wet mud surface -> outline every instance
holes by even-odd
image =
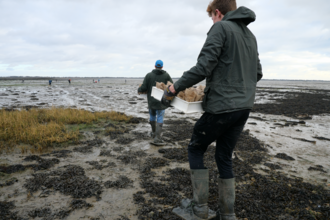
[[[169,144],[161,148],[149,145],[150,126],[147,119],[148,115],[145,99],[133,98],[132,85],[124,86],[103,87],[102,91],[112,91],[107,97],[97,98],[100,94],[94,84],[89,88],[65,88],[61,93],[58,87],[44,89],[58,99],[54,105],[77,106],[93,111],[108,109],[112,106],[119,110],[136,116],[127,124],[107,123],[102,130],[85,131],[81,134],[86,138],[73,146],[38,155],[27,155],[15,154],[0,158],[0,216],[4,219],[112,219],[120,220],[135,219],[178,219],[171,211],[185,197],[192,198],[192,192],[187,149],[193,128],[193,124],[201,115],[184,115],[174,109],[167,109],[165,116],[163,139]],[[329,91],[307,90],[296,92],[266,87],[257,91],[257,96],[270,102],[257,102],[244,131],[237,143],[233,157],[233,164],[236,181],[236,196],[235,211],[239,220],[248,219],[281,219],[286,220],[307,219],[330,220],[330,204],[329,179],[330,164],[319,159],[327,156],[326,146],[329,142],[327,132],[322,132],[328,128],[322,115],[312,124],[318,114],[329,113]],[[21,102],[7,108],[30,108],[36,106],[48,107],[47,97],[37,92],[12,90],[4,92],[3,100],[15,97]],[[213,142],[209,147],[204,157],[205,165],[210,169],[210,183],[209,206],[214,210],[218,209],[217,169],[214,157],[215,147]],[[32,103],[24,103],[24,96],[40,99]],[[85,100],[75,101],[82,91]],[[321,177],[313,181],[309,180],[309,176]],[[131,99],[138,104],[129,104],[127,98]],[[309,175],[301,175],[302,170]]]
[[[115,141],[128,133],[116,134],[116,139],[111,139],[116,146],[110,149],[103,149],[106,142],[98,138],[81,142],[82,147],[73,147],[73,151],[67,150],[53,151],[48,154],[44,154],[47,159],[37,155],[32,155],[21,158],[23,163],[36,162],[36,164],[7,166],[6,173],[21,172],[27,167],[32,168],[33,172],[31,178],[26,179],[23,185],[27,193],[32,195],[37,194],[43,198],[50,196],[57,192],[72,198],[70,204],[67,208],[53,209],[46,207],[40,207],[28,211],[29,218],[60,219],[73,218],[72,214],[78,209],[86,210],[93,209],[94,205],[84,200],[92,197],[101,202],[105,190],[122,190],[133,189],[136,183],[141,188],[132,194],[132,201],[136,206],[136,211],[131,218],[123,215],[116,219],[179,219],[171,212],[184,197],[192,198],[192,190],[189,170],[187,166],[188,162],[187,146],[182,146],[178,143],[188,142],[192,132],[193,123],[185,120],[173,121],[168,121],[164,129],[167,136],[173,138],[176,147],[155,148],[154,153],[150,154],[144,150],[130,149],[130,144],[119,144]],[[269,153],[267,147],[252,135],[246,129],[241,135],[237,143],[234,154],[233,165],[236,181],[236,199],[235,208],[238,219],[327,219],[330,215],[330,193],[323,187],[304,182],[302,178],[290,178],[276,171],[282,169],[281,164],[268,162]],[[218,210],[217,168],[214,157],[215,145],[210,145],[204,157],[205,165],[209,168],[210,176],[210,187],[209,206],[214,210]],[[130,166],[138,175],[138,179],[132,179],[128,176],[121,174],[107,181],[100,181],[86,176],[87,170],[103,170],[116,168],[124,165]],[[96,150],[101,148],[97,156],[104,158],[92,161],[86,161],[87,167],[76,165],[53,166],[59,163],[59,159],[48,157],[55,156],[63,159],[72,157],[72,153],[91,154]],[[1,214],[8,219],[22,219],[15,211],[15,202],[1,201]],[[274,157],[287,161],[294,161],[294,158],[284,153],[278,153]],[[322,166],[314,166],[308,169],[312,172],[326,172]],[[135,132],[131,138],[140,141]],[[256,169],[254,165],[264,165],[260,170]],[[186,166],[180,167],[171,164],[181,164]],[[39,167],[45,163],[50,165]],[[263,175],[258,172],[264,171]],[[185,131],[184,135],[180,131]],[[157,152],[159,156],[154,156]]]
[[[287,178],[273,170],[281,169],[279,165],[268,163],[263,164],[271,168],[267,170],[267,175],[261,175],[255,172],[253,165],[259,164],[263,161],[267,161],[267,149],[256,139],[250,136],[248,131],[242,133],[236,147],[234,162],[234,170],[237,184],[236,195],[236,213],[239,218],[258,219],[327,219],[330,214],[330,206],[329,208],[330,196],[329,191],[316,185],[305,183],[300,179]],[[144,169],[141,173],[141,185],[144,190],[134,194],[134,201],[142,207],[137,213],[141,219],[177,219],[171,212],[172,208],[178,206],[183,197],[187,197],[192,198],[192,192],[189,169],[175,168],[163,172],[164,176],[158,177],[159,173],[152,172],[152,170]],[[210,189],[209,204],[212,209],[218,210],[217,198],[218,194],[217,183],[217,168],[214,159],[215,146],[210,146],[204,157],[204,161],[210,170]],[[168,159],[179,162],[188,162],[187,153],[185,157],[178,157],[183,151],[180,149],[159,149],[159,152]],[[164,209],[158,209],[159,205],[163,205]]]

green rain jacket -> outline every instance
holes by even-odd
[[[183,76],[173,85],[177,93],[206,79],[206,87],[204,91],[205,95],[202,105],[205,112],[215,114],[238,111],[245,109],[252,109],[255,98],[256,83],[261,79],[263,75],[258,53],[256,37],[253,34],[246,26],[256,20],[256,14],[251,10],[245,7],[241,7],[236,10],[227,13],[221,21],[214,24],[208,32],[206,41],[199,55],[197,64],[188,71],[184,72]]]
[[[165,85],[169,81],[173,83],[172,79],[169,74],[165,71],[160,69],[154,69],[154,70],[146,75],[144,79],[143,83],[140,88],[139,86],[138,92],[147,92],[148,106],[149,109],[162,110],[166,109],[167,107],[161,104],[161,102],[152,97],[151,96],[152,87],[155,86],[156,86],[156,82],[163,82]]]

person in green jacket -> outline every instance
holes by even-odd
[[[175,94],[200,82],[205,79],[206,83],[205,94],[202,105],[205,112],[195,124],[191,140],[188,146],[188,153],[193,189],[193,200],[185,199],[181,201],[181,206],[173,209],[174,213],[185,219],[194,219],[193,215],[203,219],[212,218],[215,214],[207,205],[209,194],[209,173],[203,162],[203,156],[210,144],[216,140],[216,148],[215,157],[219,174],[218,182],[219,198],[219,208],[218,213],[221,220],[235,220],[234,206],[235,198],[235,180],[232,168],[232,156],[233,150],[247,120],[254,103],[256,87],[257,82],[263,77],[257,46],[256,38],[247,26],[256,19],[255,12],[245,7],[237,8],[235,0],[213,0],[208,6],[207,11],[214,23],[209,31],[204,45],[199,55],[197,65],[186,71],[176,83],[165,90],[162,100],[163,104],[169,105]]]
[[[173,83],[172,79],[168,73],[163,69],[163,61],[157,60],[155,64],[155,69],[153,70],[145,76],[143,83],[138,89],[138,93],[148,92],[147,93],[148,105],[150,117],[150,124],[152,129],[151,136],[154,140],[151,143],[155,145],[166,145],[161,138],[162,129],[163,125],[163,119],[167,106],[163,105],[160,101],[152,97],[151,96],[152,86],[156,86],[156,82],[162,82],[166,85],[169,80],[172,84]]]

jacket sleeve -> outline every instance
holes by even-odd
[[[257,82],[260,81],[260,80],[263,76],[261,63],[260,62],[259,55],[258,53],[258,57],[257,72]]]
[[[173,83],[173,81],[170,75],[168,73],[168,81],[171,81],[169,82]]]
[[[147,92],[148,88],[148,82],[149,74],[147,74],[144,79],[143,84],[138,88],[138,92],[141,92],[139,93],[143,92]]]
[[[174,85],[176,92],[179,92],[194,85],[208,77],[212,75],[213,69],[217,66],[218,62],[225,39],[225,33],[222,26],[221,21],[212,26],[209,32],[205,43],[198,57],[197,65],[193,67],[189,70],[183,73],[183,75]]]

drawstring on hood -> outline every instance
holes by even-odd
[[[237,9],[233,11],[227,12],[223,19],[223,21],[232,21],[241,20],[246,26],[255,21],[256,19],[256,14],[251,10],[243,6],[242,6]]]

